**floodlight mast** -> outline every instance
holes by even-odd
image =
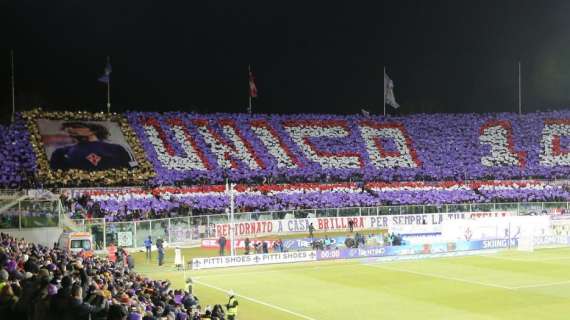
[[[518,64],[518,111],[519,115],[522,115],[522,96],[521,77],[521,63],[519,59]]]
[[[14,123],[15,119],[15,109],[16,111],[15,104],[15,86],[14,65],[14,50],[11,50],[10,53],[11,74],[11,96],[12,108],[11,119],[11,123]]]

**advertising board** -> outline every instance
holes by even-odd
[[[416,244],[400,246],[383,246],[359,248],[344,248],[327,250],[287,252],[281,253],[259,254],[231,256],[196,258],[192,259],[192,269],[202,269],[245,266],[287,263],[343,259],[369,258],[443,254],[449,253],[485,250],[492,250],[516,247],[518,243],[516,239],[489,239],[485,240],[463,241],[424,244]],[[566,238],[566,241],[570,242],[570,238]],[[563,241],[557,238],[555,241]]]
[[[444,242],[428,244],[416,244],[400,246],[392,246],[342,249],[334,250],[320,250],[316,252],[317,256],[317,260],[324,260],[345,259],[377,257],[396,256],[434,254],[463,251],[469,251],[495,249],[514,247],[517,245],[516,239],[493,239],[491,240],[461,241],[453,242]]]
[[[316,261],[317,257],[316,253],[313,251],[301,251],[299,252],[276,253],[230,256],[211,257],[201,258],[196,258],[192,259],[192,270],[202,269],[247,266],[288,263],[303,262]]]

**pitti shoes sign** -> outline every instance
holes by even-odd
[[[317,255],[315,251],[301,251],[299,252],[277,253],[265,254],[243,255],[200,258],[194,258],[192,261],[192,269],[196,270],[201,269],[247,266],[255,265],[276,264],[287,263],[317,261]]]
[[[481,212],[459,213],[420,214],[370,216],[342,217],[318,218],[254,221],[235,223],[232,228],[236,237],[248,237],[261,235],[299,233],[308,233],[310,224],[312,223],[316,232],[329,231],[344,231],[349,229],[349,221],[353,221],[353,228],[356,230],[373,229],[386,229],[393,226],[412,225],[439,225],[448,220],[475,219],[494,217],[498,217],[511,216],[511,212],[505,211],[498,212]],[[230,233],[230,224],[215,224],[215,231],[216,237],[228,237]]]

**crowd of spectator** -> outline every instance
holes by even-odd
[[[114,320],[152,320],[165,319],[172,320],[225,319],[223,308],[219,305],[202,309],[198,298],[192,294],[192,286],[187,286],[185,290],[172,288],[170,281],[159,281],[146,278],[132,271],[126,265],[114,262],[102,257],[84,257],[80,254],[74,255],[55,246],[51,248],[32,243],[0,233],[0,319],[59,320],[81,320],[85,319]]]
[[[436,205],[463,203],[546,202],[570,201],[570,192],[567,184],[528,180],[526,181],[487,181],[426,183],[422,182],[362,183],[346,183],[251,185],[238,185],[235,195],[235,212],[251,212],[253,220],[260,213],[270,211],[282,211],[311,209],[405,205]],[[229,197],[222,186],[214,185],[205,187],[169,187],[145,189],[141,188],[135,191],[95,191],[91,194],[85,193],[74,197],[62,196],[63,205],[73,218],[83,219],[104,218],[109,222],[154,219],[222,213],[229,207]]]
[[[25,126],[25,122],[18,121],[8,126],[0,125],[0,163],[2,163],[0,170],[0,187],[11,188],[20,188],[31,187],[34,183],[34,173],[36,160],[31,151],[29,139],[29,134]]]

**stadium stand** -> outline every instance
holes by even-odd
[[[36,161],[30,145],[30,141],[28,132],[24,123],[19,117],[16,122],[9,126],[0,126],[0,164],[0,187],[9,188],[19,188],[32,186],[34,182],[33,176],[35,171]]]
[[[134,273],[124,261],[114,262],[105,258],[87,257],[71,254],[56,247],[50,248],[17,239],[2,233],[0,239],[0,319],[156,319],[163,317],[170,319],[201,319],[202,312],[197,298],[188,291],[171,289],[168,281],[151,280]]]
[[[546,112],[519,115],[510,113],[492,114],[422,114],[399,117],[319,115],[273,115],[166,113],[131,112],[121,115],[34,111],[19,116],[13,125],[1,128],[0,153],[4,162],[0,174],[0,185],[4,187],[113,187],[135,186],[139,188],[122,190],[98,189],[67,199],[71,211],[78,204],[96,216],[107,216],[109,220],[138,219],[167,216],[191,209],[194,214],[220,212],[229,205],[223,184],[226,179],[238,183],[236,202],[238,211],[275,210],[404,204],[431,204],[504,201],[567,201],[570,197],[565,183],[551,181],[566,178],[570,172],[570,111]],[[119,123],[124,140],[116,142],[130,148],[132,168],[96,170],[101,157],[91,154],[89,158],[95,171],[55,169],[46,152],[50,143],[57,147],[69,145],[64,132],[48,135],[42,125],[46,120],[58,122]],[[118,133],[109,129],[115,140]]]
[[[444,204],[474,202],[480,203],[524,201],[570,201],[570,193],[562,185],[552,185],[538,181],[486,181],[469,183],[449,182],[430,183],[418,182],[384,183],[368,183],[361,185],[354,183],[334,183],[326,184],[308,183],[250,186],[238,185],[235,205],[238,211],[247,212],[289,210],[319,208],[370,207],[384,205],[419,204]],[[65,198],[70,211],[75,218],[104,218],[108,221],[141,220],[157,218],[173,217],[186,214],[191,210],[193,215],[217,213],[222,212],[230,205],[224,185],[212,185],[193,187],[161,187],[146,189],[112,192],[96,190],[88,191],[75,198]]]
[[[230,203],[223,183],[227,180],[237,183],[235,200],[237,212],[251,212],[315,208],[366,207],[425,204],[434,205],[468,203],[570,201],[566,178],[570,172],[570,111],[523,114],[498,114],[414,115],[402,117],[315,115],[272,115],[164,113],[93,114],[34,110],[20,115],[12,125],[0,128],[0,187],[17,189],[52,189],[60,195],[66,211],[72,218],[103,218],[109,222],[225,212]],[[189,292],[171,289],[168,282],[147,279],[129,270],[128,266],[101,258],[76,256],[56,248],[49,248],[0,234],[0,318],[13,319],[137,319],[167,316],[171,319],[199,319],[195,314],[199,301]],[[96,130],[101,141],[92,141],[93,151],[69,147],[76,144],[64,128]],[[11,220],[7,209],[3,212],[9,226],[28,224],[19,205]],[[94,225],[91,231],[98,242],[107,235],[112,239],[117,230],[100,230]],[[35,210],[25,210],[31,218],[51,219],[40,206]],[[124,160],[106,162],[110,151],[123,154]],[[140,228],[140,237],[152,232],[150,222],[147,229]],[[165,229],[159,221],[154,228]],[[58,153],[58,162],[51,158]]]

